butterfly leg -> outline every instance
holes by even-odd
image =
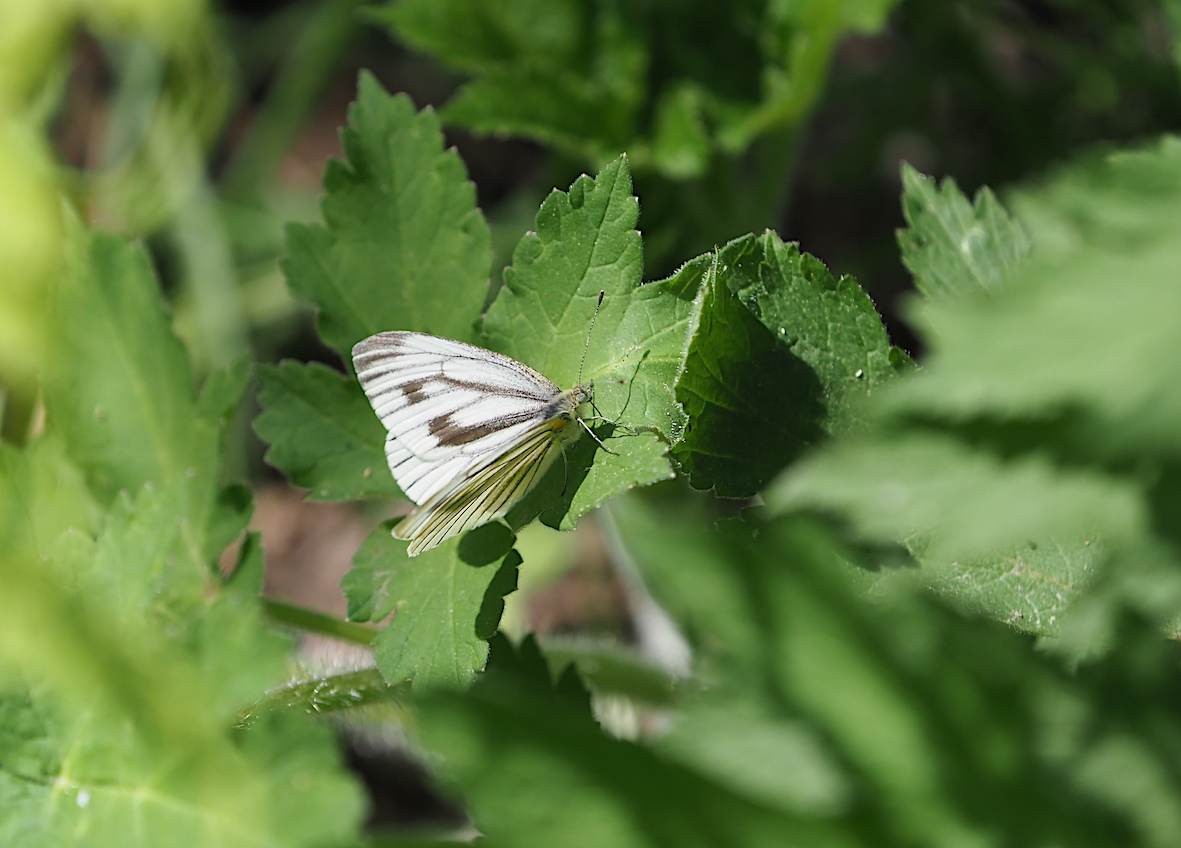
[[[578,422],[586,431],[599,445],[603,450],[610,454],[618,456],[617,452],[607,447],[604,443],[593,431],[583,418],[577,418]],[[596,417],[590,420],[602,420],[607,421],[608,419]],[[614,424],[616,422],[610,422]]]

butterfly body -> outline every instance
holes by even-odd
[[[417,508],[394,528],[394,536],[411,541],[407,552],[412,556],[466,530],[500,518],[536,484],[562,451],[562,444],[581,435],[580,407],[591,400],[593,389],[588,383],[565,391],[535,370],[509,357],[461,342],[416,332],[391,331],[366,338],[353,348],[353,361],[359,379],[375,411],[387,430],[386,455],[395,481]]]

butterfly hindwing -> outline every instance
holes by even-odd
[[[560,418],[541,421],[522,439],[468,474],[453,481],[421,505],[394,528],[394,536],[411,541],[408,551],[412,556],[460,533],[501,517],[534,486],[560,453],[561,431],[570,422]]]

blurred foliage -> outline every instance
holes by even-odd
[[[364,833],[365,801],[321,713],[378,735],[396,721],[489,845],[1173,845],[1181,828],[1181,734],[1176,637],[1181,631],[1181,463],[1177,461],[1181,141],[1155,136],[1180,124],[1175,3],[989,0],[740,4],[401,0],[363,9],[357,0],[312,0],[266,11],[132,0],[76,1],[0,8],[0,760],[0,842],[16,845],[447,845],[472,833]],[[410,560],[385,523],[364,542],[344,583],[351,622],[261,599],[264,540],[251,531],[249,414],[271,465],[317,500],[387,502],[399,493],[384,464],[383,433],[350,373],[276,357],[285,348],[338,364],[366,334],[396,328],[436,332],[510,354],[564,385],[592,378],[605,417],[503,522],[485,526]],[[534,519],[565,530],[592,511],[638,609],[649,591],[692,654],[688,665],[624,643],[504,637],[497,629],[532,551],[515,536]],[[342,132],[340,161],[310,164],[295,153],[325,96],[367,64]],[[376,670],[291,672],[289,628],[372,646]],[[897,347],[862,286],[905,266],[916,287],[903,309],[926,354],[917,365]],[[457,129],[537,141],[491,203],[486,175],[507,168]],[[772,230],[787,213],[819,236],[804,249]],[[442,106],[420,110],[377,77]],[[851,224],[829,228],[847,202]],[[382,42],[389,31],[418,54]]]

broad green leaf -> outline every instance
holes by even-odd
[[[664,529],[652,538],[690,540],[666,554],[654,541],[635,560],[660,597],[678,557],[686,576],[671,608],[689,619],[703,612],[729,622],[741,615],[745,627],[711,631],[729,662],[704,667],[711,684],[710,696],[685,704],[684,725],[659,745],[659,752],[713,776],[731,791],[780,809],[818,817],[849,837],[864,825],[879,843],[943,844],[1021,841],[1034,831],[1063,844],[1082,844],[1099,832],[1116,841],[1129,829],[1163,834],[1180,806],[1167,794],[1176,779],[1164,764],[1174,758],[1173,728],[1130,721],[1143,702],[1121,698],[1128,712],[1097,695],[1115,685],[1144,694],[1176,690],[1173,653],[1146,627],[1125,630],[1127,654],[1085,664],[1067,676],[1051,653],[1031,652],[1029,641],[994,623],[968,620],[901,584],[887,585],[868,603],[829,533],[801,519],[724,523],[712,531],[695,510],[679,510],[671,498],[649,526]],[[1100,771],[1113,746],[1127,753],[1122,777]],[[1132,774],[1154,789],[1150,798],[1118,791],[1120,783]],[[621,533],[629,552],[648,534]],[[1134,672],[1125,664],[1134,653],[1146,663]],[[810,771],[816,779],[802,786],[791,778]],[[621,510],[620,528],[637,514]],[[694,577],[707,584],[692,597]],[[1137,844],[1164,844],[1150,834]]]
[[[1126,829],[1140,830],[1145,844],[1163,844],[1143,833],[1142,817],[1150,810],[1154,828],[1175,819],[1181,806],[1164,791],[1143,800],[1117,789],[1129,777],[1163,788],[1177,782],[1160,769],[1174,757],[1174,732],[1139,723],[1129,734],[1127,720],[1140,710],[1129,690],[1129,713],[1094,698],[1113,685],[1147,695],[1176,689],[1170,653],[1147,628],[1126,630],[1130,655],[1114,656],[1069,678],[1049,655],[1030,651],[1028,640],[993,623],[965,620],[919,594],[892,591],[867,604],[850,591],[828,537],[803,521],[762,525],[756,534],[734,525],[727,527],[731,558],[746,565],[767,628],[768,676],[776,681],[774,692],[814,724],[876,798],[891,798],[874,827],[921,844],[1024,841],[1032,833],[1045,834],[1041,841],[1083,845],[1100,834],[1119,843]],[[1110,772],[1090,783],[1097,761],[1113,743],[1138,750],[1119,777]],[[1145,663],[1133,672],[1125,664],[1133,653]]]
[[[330,163],[324,177],[323,225],[290,225],[284,269],[293,292],[318,306],[320,336],[348,361],[352,345],[373,333],[407,328],[470,342],[474,323],[485,300],[491,262],[489,229],[475,204],[475,191],[455,150],[445,151],[437,118],[429,109],[417,113],[407,96],[389,96],[370,74],[360,75],[358,99],[349,112],[350,126],[341,135],[347,161]]]
[[[500,621],[504,595],[516,589],[516,570],[521,558],[509,548],[502,525],[492,525],[450,540],[411,559],[406,553],[406,542],[392,538],[388,524],[375,530],[354,557],[354,566],[341,582],[349,603],[349,618],[355,621],[379,621],[393,614],[374,642],[375,660],[385,679],[394,685],[409,680],[417,687],[464,687],[483,669],[488,651],[487,641]]]
[[[1127,602],[1154,617],[1168,614],[1180,602],[1176,580],[1159,571],[1159,554],[1138,549],[1149,528],[1148,503],[1128,481],[1091,470],[1059,467],[1046,455],[1032,454],[1006,459],[946,436],[924,433],[871,438],[838,444],[796,466],[770,489],[766,498],[773,509],[821,510],[839,515],[859,538],[880,543],[905,542],[923,565],[922,573],[894,575],[906,581],[918,580],[940,590],[966,608],[980,610],[1021,630],[1058,636],[1069,623],[1067,612],[1097,583],[1102,605],[1093,612],[1106,620]],[[1098,580],[1112,565],[1111,551],[1136,551],[1134,568],[1124,564],[1117,580]],[[1157,587],[1151,598],[1138,598],[1135,583],[1152,579]]]
[[[1126,482],[1091,471],[1058,467],[1045,456],[1031,455],[1005,460],[986,450],[975,449],[952,438],[927,433],[900,437],[865,437],[836,444],[824,452],[804,460],[766,492],[767,503],[773,510],[816,509],[837,511],[866,540],[884,542],[911,539],[922,548],[923,560],[937,564],[979,558],[1035,540],[1084,540],[1099,530],[1109,539],[1138,537],[1148,529],[1145,505],[1138,491]]]
[[[343,774],[331,732],[297,715],[273,716],[239,736],[231,728],[251,698],[284,678],[289,642],[264,626],[258,595],[263,561],[257,544],[249,539],[240,572],[254,576],[222,586],[181,554],[189,490],[184,480],[165,487],[145,486],[134,500],[122,494],[94,543],[74,531],[62,536],[51,567],[12,556],[5,561],[5,590],[0,596],[0,834],[30,836],[29,845],[131,844],[312,845],[353,835],[363,808],[355,787]]]
[[[602,429],[603,448],[586,436],[548,476],[551,490],[565,477],[565,495],[548,508],[545,520],[553,526],[570,527],[579,515],[624,490],[668,478],[672,473],[661,442],[676,433],[683,419],[670,388],[678,365],[692,302],[640,284],[642,259],[640,237],[634,228],[638,211],[624,158],[607,166],[595,179],[580,177],[566,193],[553,191],[537,214],[537,232],[523,237],[504,276],[505,284],[484,317],[483,328],[489,347],[528,364],[566,389],[581,381],[594,383],[596,405],[608,422]],[[596,319],[594,315],[600,292],[606,293]]]
[[[255,432],[269,445],[265,461],[284,472],[293,484],[307,488],[309,499],[335,501],[395,495],[399,492],[389,472],[384,449],[385,431],[355,379],[318,364],[303,364],[288,361],[260,369],[261,394],[258,399],[263,411],[254,421]]]
[[[1174,390],[1181,379],[1181,338],[1175,317],[1181,314],[1181,289],[1172,281],[1181,256],[1173,231],[1157,226],[1154,235],[1143,231],[1133,243],[1085,238],[1086,229],[1077,232],[1077,242],[1062,236],[1060,227],[1046,237],[1061,242],[1044,256],[1023,266],[1005,294],[982,303],[931,302],[916,313],[921,327],[933,342],[922,379],[910,381],[888,397],[888,408],[895,414],[965,423],[983,417],[1018,422],[1063,422],[1062,448],[1084,455],[1138,457],[1150,452],[1174,453],[1180,443],[1176,421],[1181,420],[1181,394]],[[1111,163],[1105,176],[1109,190],[1092,198],[1095,214],[1111,214],[1139,196],[1158,218],[1176,220],[1181,214],[1181,154],[1156,156],[1150,169],[1143,160],[1124,181],[1122,159]],[[1088,208],[1060,210],[1063,218],[1082,218]],[[1157,183],[1140,184],[1155,175]],[[1033,230],[1036,245],[1042,230]],[[1053,193],[1042,202],[1053,203]]]
[[[114,236],[77,234],[81,252],[73,258],[73,272],[60,284],[56,313],[63,348],[44,374],[46,402],[52,432],[64,442],[72,460],[87,476],[96,495],[105,502],[120,492],[137,492],[144,483],[185,494],[179,527],[183,539],[176,552],[209,567],[227,543],[243,529],[250,514],[250,493],[238,487],[226,487],[221,464],[224,436],[250,376],[246,359],[210,376],[199,398],[195,393],[183,347],[172,333],[162,307],[157,285],[146,255]]]
[[[853,3],[806,2],[789,5],[747,1],[718,15],[709,4],[617,5],[587,0],[488,4],[472,0],[403,0],[381,7],[374,15],[392,26],[401,39],[474,76],[443,109],[446,120],[483,133],[513,133],[561,147],[597,167],[626,150],[647,170],[653,166],[674,180],[701,174],[714,149],[740,153],[761,133],[794,125],[807,113],[825,81],[829,59],[839,37],[849,31],[871,32],[881,27],[894,0]]]
[[[1058,169],[1044,181],[1018,188],[1007,195],[1007,202],[1036,245],[1036,257],[1064,259],[1081,250],[1099,250],[1113,254],[1134,256],[1142,247],[1169,241],[1175,232],[1178,198],[1181,193],[1181,139],[1166,135],[1155,143],[1101,155],[1085,156]]]
[[[162,486],[181,478],[190,469],[195,393],[184,350],[171,331],[161,307],[160,294],[146,253],[111,235],[78,235],[78,251],[72,258],[71,271],[62,281],[56,293],[56,337],[60,350],[44,377],[49,427],[63,439],[73,460],[86,474],[97,495],[108,499],[121,489],[135,490],[148,481]]]
[[[902,170],[903,192],[902,205],[909,228],[897,231],[903,261],[914,277],[916,288],[928,299],[995,293],[1025,260],[1030,252],[1030,241],[1022,226],[1012,220],[988,187],[981,188],[971,204],[949,177],[941,185],[904,163]]]
[[[463,0],[432,2],[412,0],[384,6],[375,15],[392,25],[402,39],[476,75],[445,107],[444,119],[480,132],[509,132],[541,140],[578,153],[596,167],[623,152],[634,135],[647,59],[633,15],[626,8],[594,7],[580,0],[557,0],[490,4]]]
[[[1067,540],[1027,541],[1015,544],[1004,550],[970,560],[955,560],[941,567],[934,565],[925,569],[921,581],[967,610],[980,611],[1019,630],[1041,635],[1060,636],[1069,611],[1101,573],[1111,558],[1097,535],[1092,538],[1071,537]]]
[[[713,521],[702,495],[677,490],[683,483],[669,483],[646,492],[632,493],[613,502],[606,511],[610,527],[643,577],[648,588],[684,631],[694,646],[697,660],[711,662],[721,658],[725,664],[747,667],[758,657],[761,635],[749,609],[750,600],[718,534],[712,528]]]
[[[82,472],[69,461],[63,442],[52,436],[45,436],[21,450],[0,442],[0,543],[7,556],[25,555],[31,558],[49,558],[54,552],[56,542],[62,534],[72,529],[86,536],[93,534],[102,523],[102,512],[87,487]]]
[[[701,774],[647,747],[606,737],[590,717],[580,685],[569,671],[554,687],[544,662],[529,659],[529,642],[517,649],[522,658],[505,655],[511,649],[502,637],[495,644],[488,671],[464,698],[440,693],[426,701],[417,726],[427,747],[443,757],[446,773],[462,791],[476,825],[492,844],[587,846],[702,846],[853,845],[830,824],[774,813],[765,805],[734,793]]]
[[[811,726],[802,721],[779,716],[769,704],[756,700],[744,701],[741,692],[723,690],[687,704],[667,735],[658,740],[658,751],[672,761],[691,766],[737,794],[791,814],[835,816],[847,811],[853,804],[851,781]]]
[[[228,730],[183,740],[167,739],[145,744],[131,716],[118,723],[47,706],[26,694],[0,691],[0,812],[0,837],[6,844],[50,848],[69,846],[123,845],[138,848],[168,844],[239,846],[314,846],[353,836],[363,809],[360,794],[340,770],[336,743],[330,729],[298,715],[274,716],[235,739]]]
[[[697,488],[714,488],[720,496],[738,497],[752,496],[788,463],[829,434],[850,430],[861,421],[854,401],[863,399],[907,365],[907,356],[891,346],[872,302],[850,277],[835,281],[821,263],[770,233],[738,238],[709,257],[698,258],[661,285],[673,291],[687,292],[700,285],[701,295],[684,363],[676,382],[677,396],[689,419],[689,427],[673,453]]]

